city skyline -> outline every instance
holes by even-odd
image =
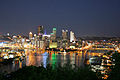
[[[34,79],[35,80],[120,80],[120,49],[120,0],[0,0],[0,58],[0,80],[30,80]]]
[[[17,34],[23,34],[28,35],[29,32],[37,33],[37,27],[41,25],[45,27],[43,28],[46,29],[47,33],[47,34],[51,33],[53,27],[57,28],[57,35],[61,36],[62,30],[65,29],[69,31],[71,31],[71,30],[75,33],[77,37],[86,36],[111,36],[120,37],[120,31],[119,33],[120,25],[120,14],[119,16],[120,10],[120,4],[119,6],[120,1],[118,0],[113,0],[115,1],[110,0],[100,1],[90,0],[84,1],[80,1],[74,0],[76,1],[71,0],[67,1],[68,0],[60,1],[54,1],[56,0],[48,1],[49,0],[41,1],[30,1],[32,0],[26,1],[18,1],[12,0],[14,1],[8,1],[10,0],[4,1],[2,0],[0,4],[0,11],[1,9],[0,17],[0,25],[1,31],[0,29],[0,34],[4,34],[8,32],[10,33]]]

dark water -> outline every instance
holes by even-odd
[[[72,52],[67,53],[63,54],[65,53],[53,52],[55,51],[50,52],[46,51],[48,52],[43,52],[31,50],[25,50],[26,56],[24,59],[24,60],[21,61],[16,59],[17,60],[13,60],[11,63],[7,64],[0,64],[0,73],[3,72],[8,72],[8,73],[18,70],[18,69],[23,67],[25,66],[29,66],[33,65],[34,66],[38,66],[36,67],[43,65],[45,67],[46,67],[48,63],[51,67],[52,65],[52,68],[56,68],[58,65],[63,66],[66,64],[71,64],[73,68],[74,67],[76,66],[80,67],[84,67],[85,65],[85,61],[91,57],[97,55],[103,55],[100,53],[89,53],[87,52],[86,54],[86,51]]]

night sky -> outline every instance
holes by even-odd
[[[52,28],[55,27],[57,28],[57,34],[60,35],[61,35],[61,30],[64,29],[72,30],[75,34],[77,36],[120,36],[120,0],[0,0],[0,34],[4,34],[8,32],[12,33],[13,34],[20,34],[22,33],[26,35],[31,31],[35,33],[37,32],[37,26],[42,25],[43,25],[49,35],[50,32],[52,32]]]

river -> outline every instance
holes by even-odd
[[[94,56],[100,56],[104,54],[102,53],[97,53],[89,51],[88,52],[86,51],[74,51],[73,53],[73,51],[65,53],[62,53],[54,51],[46,51],[34,50],[26,49],[25,52],[26,56],[25,56],[24,60],[20,60],[14,59],[11,63],[5,64],[1,64],[0,62],[0,73],[7,72],[5,73],[10,73],[19,69],[20,68],[24,67],[25,66],[29,66],[33,65],[34,66],[38,66],[36,67],[43,65],[46,69],[46,67],[48,64],[53,68],[55,68],[60,65],[60,66],[64,66],[65,64],[69,64],[73,67],[77,66],[78,67],[84,67],[86,62],[85,61],[91,57]]]

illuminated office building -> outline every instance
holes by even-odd
[[[56,39],[56,28],[53,28],[53,31],[50,35],[50,40],[55,41]]]
[[[53,40],[56,40],[56,28],[53,28]]]
[[[75,42],[76,41],[74,32],[70,31],[70,42]]]
[[[44,41],[40,41],[40,48],[43,49],[44,47]]]
[[[69,47],[68,46],[68,30],[62,30],[62,42],[60,47],[65,48]]]
[[[67,40],[68,36],[68,30],[62,30],[62,36],[63,40]]]
[[[54,33],[51,33],[50,36],[50,40],[54,40],[55,38],[54,37]]]
[[[44,34],[44,30],[43,26],[38,26],[38,35],[43,35]]]
[[[44,41],[37,41],[36,47],[41,48],[41,49],[45,48],[45,46]]]
[[[42,35],[44,34],[44,30],[43,26],[38,26],[38,35],[40,40],[42,40]]]
[[[31,40],[33,37],[33,35],[31,31],[29,34],[29,39]]]
[[[36,48],[37,44],[37,36],[38,35],[34,34],[33,40],[33,44]]]

